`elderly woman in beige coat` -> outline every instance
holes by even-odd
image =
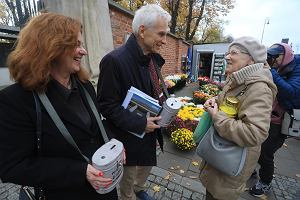
[[[229,50],[226,56],[227,66],[226,71],[228,76],[223,90],[216,99],[211,99],[206,102],[204,106],[206,110],[211,115],[215,129],[216,129],[221,137],[233,142],[242,147],[247,147],[247,155],[244,167],[238,176],[229,176],[216,169],[207,163],[203,162],[201,169],[200,178],[206,189],[207,194],[206,199],[231,200],[237,199],[244,190],[246,182],[255,168],[257,162],[260,154],[260,147],[263,141],[267,138],[270,121],[270,116],[272,108],[272,104],[277,92],[277,88],[273,82],[271,73],[269,67],[264,66],[267,56],[266,48],[255,39],[251,37],[242,37],[233,41],[229,46]],[[219,110],[219,107],[228,96],[235,96],[241,92],[243,91],[239,98],[238,114],[236,118],[229,118],[225,112]]]

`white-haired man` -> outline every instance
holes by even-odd
[[[123,142],[126,152],[126,164],[124,167],[124,174],[120,184],[120,191],[122,200],[135,200],[136,198],[148,200],[154,199],[144,191],[145,187],[145,183],[152,167],[156,165],[156,138],[162,149],[163,143],[160,127],[155,122],[161,117],[154,117],[140,116],[135,113],[123,108],[121,105],[130,87],[133,86],[155,98],[161,103],[164,101],[164,96],[159,84],[158,76],[155,69],[160,70],[165,61],[162,57],[158,54],[162,46],[166,44],[166,36],[169,29],[168,24],[171,18],[169,14],[159,6],[154,4],[150,4],[140,8],[135,14],[132,25],[133,32],[126,43],[122,46],[106,55],[100,62],[100,73],[97,90],[98,90],[98,97],[97,97],[101,112],[106,119],[106,127],[112,136]],[[140,133],[146,133],[142,138],[135,136],[129,132]]]

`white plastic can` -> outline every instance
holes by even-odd
[[[103,194],[107,193],[113,190],[117,185],[120,181],[123,175],[123,152],[124,148],[122,142],[119,141],[115,139],[111,139],[111,140],[100,147],[94,154],[92,158],[92,162],[94,167],[102,172],[104,177],[107,177],[112,179],[112,184],[107,187],[108,188],[100,187],[97,191],[98,193]]]
[[[166,100],[163,105],[163,109],[160,115],[161,117],[161,119],[156,123],[162,127],[167,127],[172,121],[177,114],[182,105],[180,101],[175,98],[173,98],[171,97]]]

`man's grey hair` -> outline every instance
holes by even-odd
[[[137,35],[139,30],[140,25],[144,25],[147,29],[155,24],[157,19],[160,18],[165,19],[167,23],[169,23],[171,19],[171,17],[169,13],[159,6],[155,4],[150,4],[143,6],[139,9],[136,11],[132,24],[132,29],[134,34]]]

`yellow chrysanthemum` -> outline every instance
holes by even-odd
[[[189,120],[194,120],[195,118],[199,118],[203,115],[204,111],[204,109],[202,108],[190,106],[185,106],[183,107],[182,107],[179,111],[177,115],[179,117],[184,121]]]
[[[179,149],[184,150],[189,150],[195,147],[196,145],[193,139],[193,133],[189,130],[185,128],[181,128],[171,133],[171,140]]]

